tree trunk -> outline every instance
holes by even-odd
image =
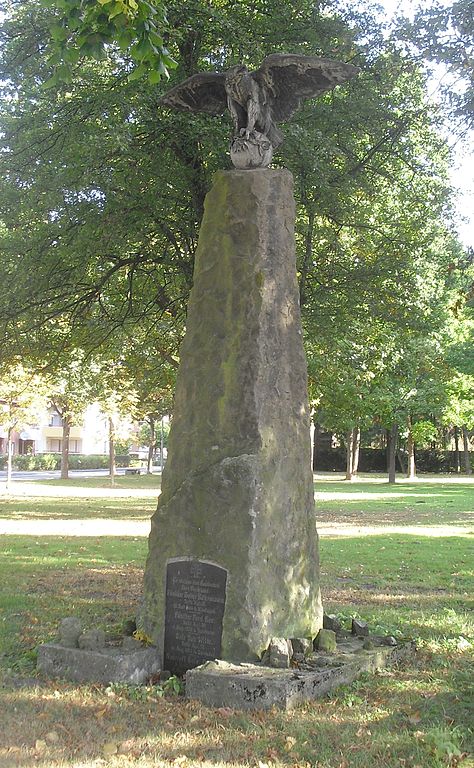
[[[460,453],[459,446],[459,429],[456,424],[454,427],[454,433],[455,455],[455,470],[458,475],[461,471]]]
[[[443,450],[447,452],[450,448],[449,442],[450,440],[450,433],[451,431],[449,427],[443,427],[442,430],[442,440]]]
[[[305,243],[303,263],[301,267],[299,284],[300,282],[300,306],[303,306],[306,302],[307,295],[306,292],[306,287],[310,265],[312,264],[313,254],[313,237],[315,218],[315,211],[309,209],[307,205],[305,206],[308,216],[308,222],[305,237]]]
[[[321,426],[318,421],[314,421],[312,433],[313,433],[312,446],[312,468],[314,473],[317,469],[318,455],[319,440],[321,431]]]
[[[352,470],[353,476],[357,476],[359,462],[360,450],[361,431],[359,425],[353,429],[352,461]]]
[[[115,441],[115,427],[114,422],[112,417],[109,417],[109,468],[110,482],[112,486],[114,485],[116,472],[116,464]]]
[[[396,479],[396,455],[398,432],[398,424],[394,423],[391,428],[390,433],[387,435],[388,439],[388,467],[389,483],[395,483]]]
[[[463,447],[464,465],[465,471],[467,475],[472,475],[472,469],[470,461],[469,443],[468,436],[468,431],[466,425],[462,426]]]
[[[12,479],[12,474],[13,446],[12,439],[13,427],[9,427],[7,433],[7,464],[6,487],[7,491],[10,488]]]
[[[69,445],[71,424],[67,416],[62,416],[62,435],[61,458],[61,479],[69,479]]]
[[[351,430],[346,433],[346,480],[351,481],[353,478],[353,452],[354,432],[355,431]]]
[[[407,422],[407,427],[408,431],[407,440],[407,452],[408,456],[407,461],[407,479],[414,479],[416,476],[415,451],[415,446],[413,438],[411,417],[408,415]]]
[[[163,460],[164,444],[164,434],[163,421],[163,417],[161,420],[160,441],[160,472],[162,473],[163,471],[164,459]]]
[[[150,428],[150,443],[148,449],[147,474],[152,474],[153,460],[154,453],[155,449],[155,420],[153,417],[149,417],[148,421]]]
[[[401,473],[405,475],[407,474],[408,470],[408,466],[404,464],[404,463],[401,452],[399,448],[397,448],[396,455],[396,457],[398,461]]]

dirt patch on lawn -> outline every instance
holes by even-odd
[[[126,609],[133,612],[141,595],[143,586],[143,568],[128,565],[126,566],[110,566],[105,568],[71,569],[62,569],[59,576],[57,571],[44,574],[37,578],[30,588],[33,593],[49,594],[63,598],[70,598],[76,601],[81,599],[115,603],[119,609]]]
[[[449,602],[457,598],[457,594],[451,590],[417,587],[382,587],[369,585],[343,584],[336,583],[322,588],[324,604],[333,603],[339,606],[365,606],[371,608],[382,607],[387,608],[408,607],[430,610],[441,601]]]

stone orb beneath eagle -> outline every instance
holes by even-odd
[[[354,65],[320,57],[276,53],[266,57],[258,70],[250,72],[243,64],[235,66],[222,73],[206,72],[195,74],[173,88],[159,102],[174,109],[220,115],[228,108],[232,117],[234,133],[231,145],[231,157],[234,167],[241,169],[263,168],[270,164],[274,150],[283,142],[283,136],[277,125],[287,120],[297,111],[304,99],[314,98],[354,77],[360,70]]]

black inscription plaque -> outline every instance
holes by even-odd
[[[227,569],[198,560],[178,560],[167,563],[164,653],[164,668],[173,674],[180,675],[208,660],[219,658],[221,653],[222,628],[226,596]]]

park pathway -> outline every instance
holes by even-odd
[[[0,522],[0,535],[58,536],[97,537],[148,537],[150,530],[150,520],[118,520],[103,518],[94,519],[18,520],[7,519],[3,518]],[[474,536],[472,526],[458,525],[393,525],[381,523],[377,525],[349,525],[345,523],[331,522],[318,526],[318,534],[323,537],[344,536],[359,536],[397,534],[407,534],[419,536],[441,537],[452,536]]]

